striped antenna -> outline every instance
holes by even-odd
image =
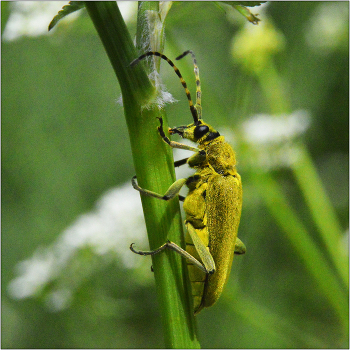
[[[188,50],[186,51],[176,58],[176,60],[179,60],[186,56],[187,54],[191,54],[194,66],[194,72],[196,80],[196,103],[195,107],[197,110],[198,119],[202,119],[202,115],[201,98],[201,85],[199,75],[199,70],[198,68],[196,59],[194,54],[192,50]]]
[[[132,67],[136,65],[143,59],[148,56],[156,56],[160,57],[169,63],[173,68],[175,72],[178,76],[185,90],[187,98],[189,102],[190,111],[191,111],[194,121],[194,123],[198,123],[198,116],[197,105],[195,106],[197,107],[194,106],[191,98],[190,92],[187,87],[187,85],[181,74],[179,70],[173,63],[173,62],[164,55],[158,52],[147,52],[131,62],[130,65]],[[186,55],[188,53],[192,51],[188,51],[189,52],[184,53],[182,57]],[[198,95],[198,86],[197,88],[197,97]],[[197,98],[197,103],[198,105],[198,96]],[[198,82],[199,80],[199,75],[198,77]],[[196,74],[196,78],[197,80],[197,76]],[[199,102],[200,104],[200,100],[199,98]],[[200,93],[200,88],[199,91]]]

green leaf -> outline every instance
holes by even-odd
[[[257,23],[261,20],[257,17],[258,15],[256,14],[252,14],[248,8],[246,6],[252,7],[260,5],[266,1],[264,1],[258,2],[260,1],[255,2],[243,1],[244,2],[234,1],[223,1],[216,3],[220,6],[219,7],[223,8],[227,5],[232,7],[234,8],[244,16],[249,21],[254,24],[259,24]]]
[[[251,13],[249,9],[244,6],[238,5],[234,5],[233,7],[244,16],[245,16],[247,20],[254,24],[259,24],[257,23],[261,20],[257,17],[257,14],[255,15]]]
[[[58,22],[60,20],[66,16],[72,13],[85,7],[85,3],[82,1],[70,1],[68,5],[63,6],[62,10],[59,11],[57,15],[53,18],[49,25],[48,30],[50,31]]]

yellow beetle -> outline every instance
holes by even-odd
[[[185,226],[187,230],[185,239],[186,245],[186,251],[174,243],[169,241],[154,251],[136,251],[131,243],[130,249],[135,253],[142,255],[154,255],[166,249],[172,249],[187,259],[188,266],[194,304],[194,311],[196,315],[203,307],[209,307],[217,301],[229,276],[234,254],[244,254],[246,249],[243,243],[237,236],[241,214],[242,202],[242,189],[241,178],[236,169],[236,160],[234,150],[217,131],[201,119],[201,93],[198,66],[193,52],[188,50],[176,59],[180,59],[190,53],[193,59],[197,88],[196,103],[194,107],[188,88],[180,72],[170,59],[158,52],[147,52],[132,62],[129,66],[134,66],[147,56],[158,56],[167,61],[173,68],[179,77],[186,92],[194,122],[190,125],[177,127],[169,129],[169,134],[177,134],[198,144],[198,148],[192,147],[171,140],[164,134],[162,117],[160,119],[159,134],[170,147],[184,149],[196,152],[191,157],[175,162],[174,166],[188,165],[196,170],[195,174],[185,179],[180,179],[170,186],[166,193],[162,195],[139,187],[134,176],[132,180],[133,187],[142,194],[165,200],[170,200],[179,195],[180,190],[185,184],[189,190],[187,197],[178,196],[184,202],[183,206],[186,214]]]

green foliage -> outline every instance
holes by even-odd
[[[220,7],[220,4],[224,4],[230,6],[234,8],[240,13],[250,22],[254,24],[258,24],[260,20],[257,16],[257,15],[252,14],[248,8],[245,6],[252,7],[253,7],[261,5],[261,4],[267,2],[265,1],[259,2],[249,1],[245,1],[241,2],[237,1],[221,1],[217,3]]]
[[[57,15],[53,18],[48,27],[49,32],[61,19],[70,14],[85,7],[85,3],[82,1],[70,1],[68,5],[63,6],[62,10],[59,11]]]

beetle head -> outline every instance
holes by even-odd
[[[182,126],[170,129],[169,130],[170,134],[178,134],[182,137],[190,140],[199,144],[210,141],[220,136],[219,132],[218,132],[208,124],[204,122],[201,119],[196,122],[186,126]]]

